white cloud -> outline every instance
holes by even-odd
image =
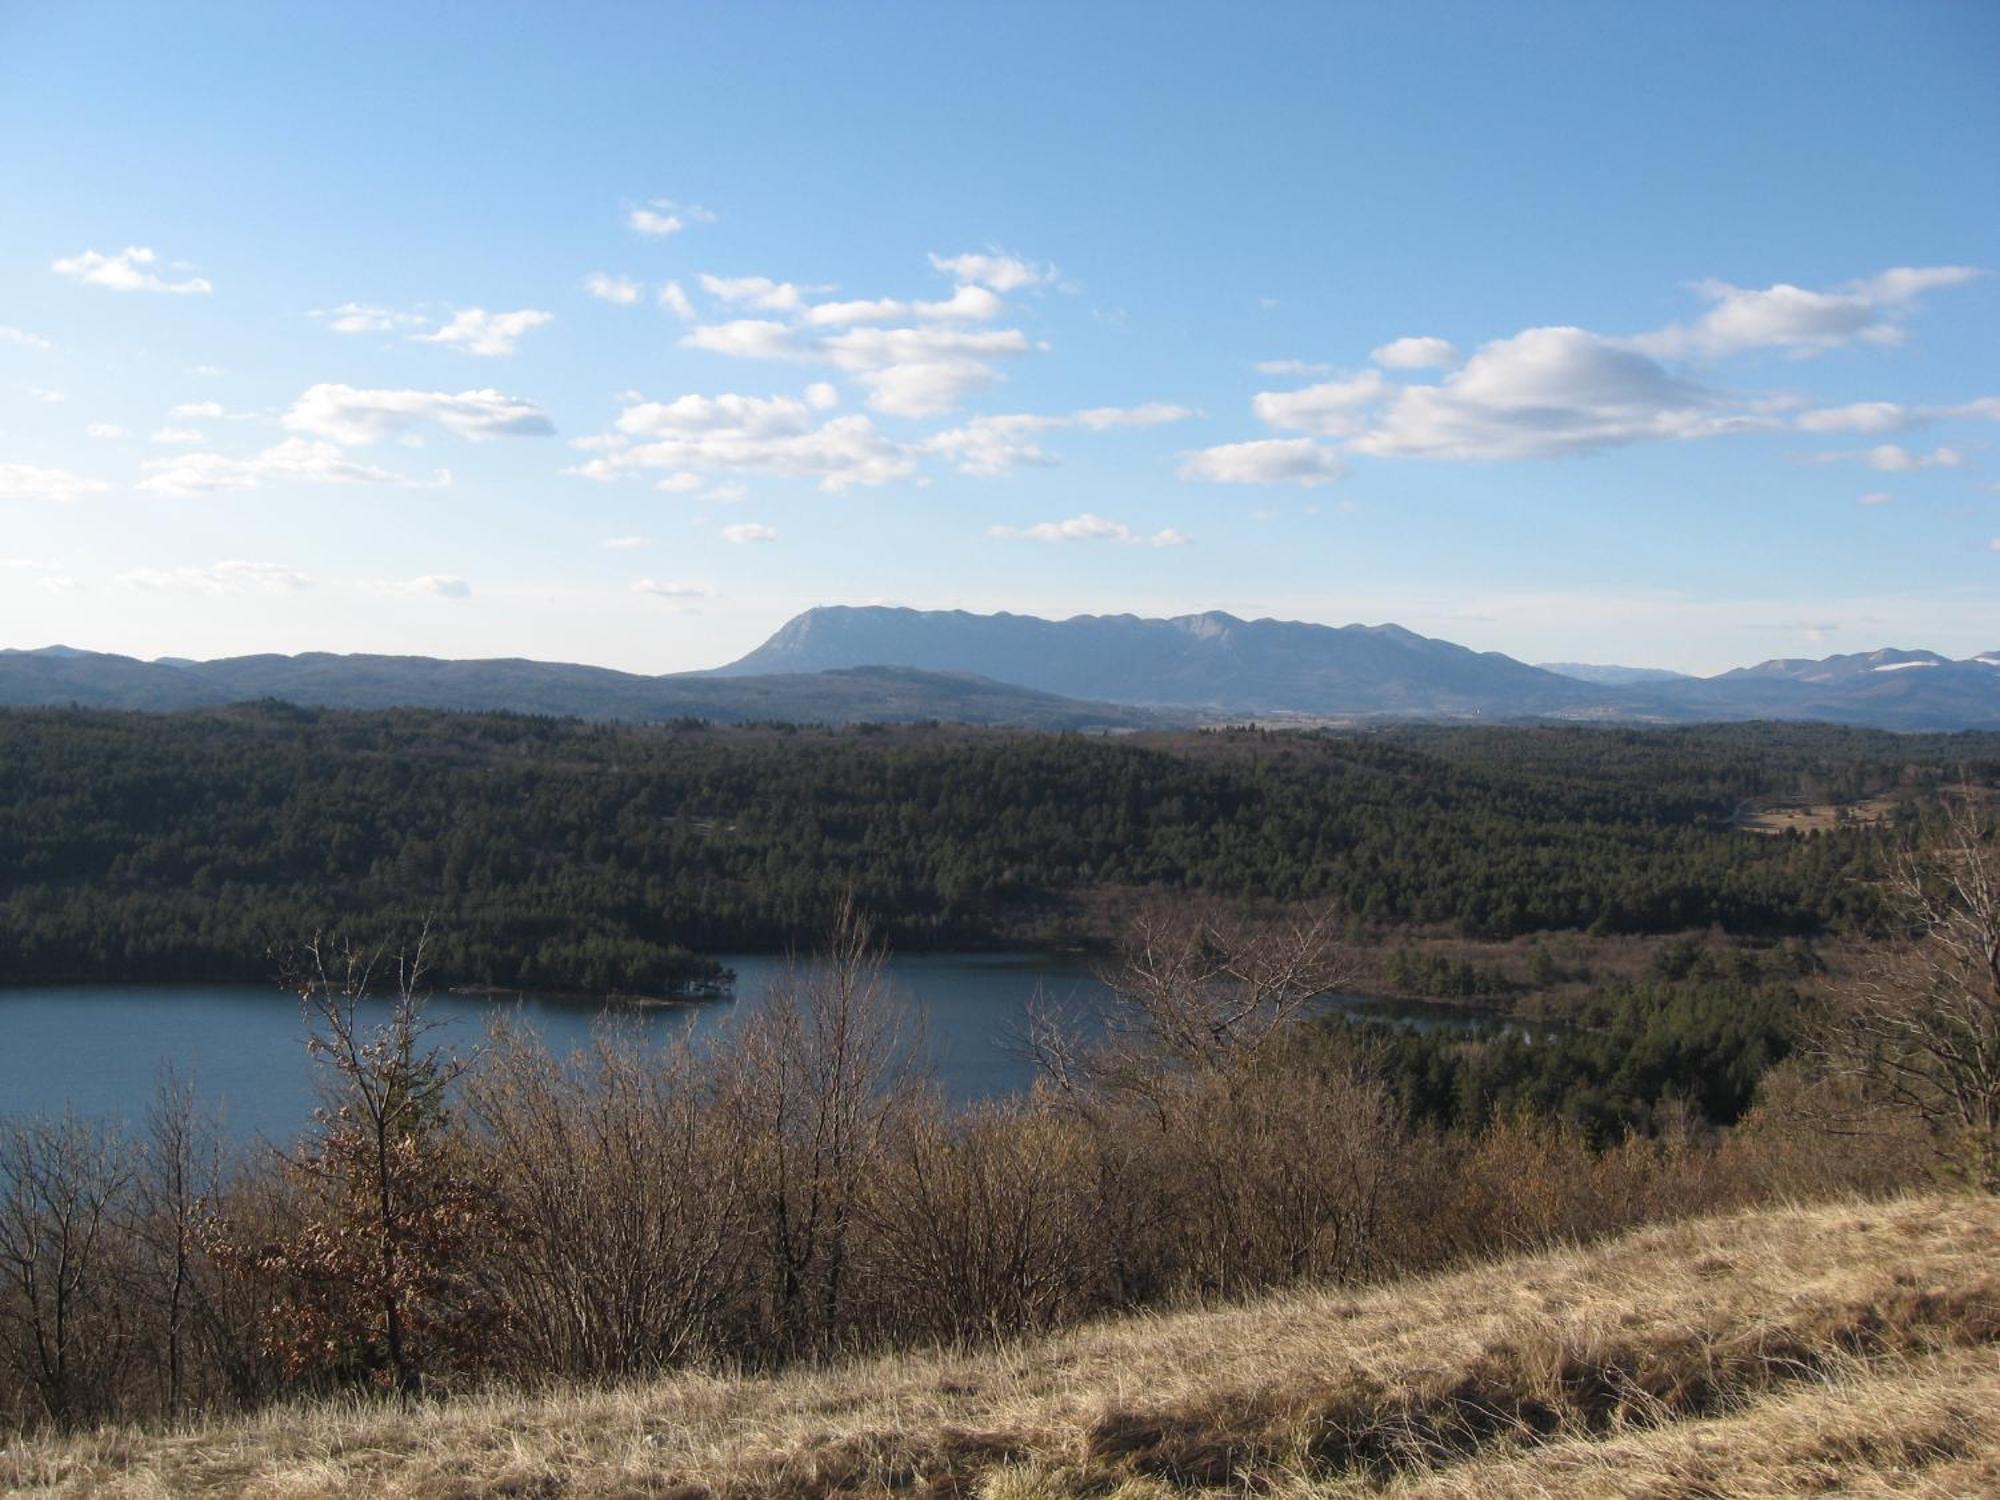
[[[404,389],[359,389],[342,384],[322,383],[306,390],[281,420],[285,428],[353,446],[376,442],[433,423],[460,437],[476,440],[502,436],[547,436],[555,430],[540,408],[491,388],[461,391],[455,394]]]
[[[1006,303],[992,291],[977,285],[961,285],[955,288],[951,297],[940,301],[918,302],[914,309],[918,317],[937,321],[989,321],[1005,311]]]
[[[691,323],[697,319],[696,309],[677,280],[669,280],[661,285],[658,295],[660,305],[682,321]]]
[[[1859,463],[1880,472],[1908,472],[1931,468],[1963,468],[1968,460],[1960,450],[1945,446],[1936,447],[1929,453],[1920,453],[1896,444],[1882,444],[1865,450],[1834,452],[1813,455],[1811,461],[1817,463]]]
[[[203,277],[191,276],[179,281],[168,281],[154,269],[159,259],[157,253],[149,247],[128,246],[124,250],[108,255],[92,250],[54,261],[51,268],[54,272],[85,284],[122,292],[139,291],[179,295],[209,294],[213,285]]]
[[[662,238],[676,234],[685,228],[685,220],[677,214],[643,206],[631,210],[627,216],[627,225],[636,232],[649,237]]]
[[[48,404],[59,404],[65,402],[68,398],[66,393],[56,389],[31,385],[26,388],[29,395],[34,398]]]
[[[53,344],[47,339],[13,326],[0,325],[0,344],[7,344],[39,351],[48,351],[53,349]]]
[[[225,409],[220,403],[212,401],[199,401],[178,404],[172,410],[170,415],[176,418],[187,419],[212,419],[221,418],[226,415]]]
[[[703,599],[715,597],[716,592],[712,586],[697,582],[643,578],[633,582],[632,591],[667,599]]]
[[[739,523],[723,527],[721,533],[725,540],[734,544],[749,544],[775,542],[779,534],[775,527],[760,523]]]
[[[190,453],[146,463],[147,477],[136,486],[142,492],[178,497],[253,490],[268,480],[323,484],[443,485],[450,479],[443,471],[426,482],[415,480],[349,459],[332,443],[292,437],[248,458],[234,458],[215,453]]]
[[[149,439],[152,443],[164,445],[197,445],[207,441],[205,434],[196,429],[184,427],[164,427],[151,433]]]
[[[625,551],[642,549],[651,545],[651,538],[635,535],[607,539],[601,544],[606,550]]]
[[[1061,420],[1024,414],[977,416],[962,426],[933,434],[921,444],[922,451],[944,457],[962,472],[981,477],[999,477],[1022,465],[1047,466],[1057,461],[1039,446],[1031,435],[1059,424]]]
[[[298,571],[267,562],[239,561],[221,561],[206,568],[138,569],[118,575],[113,581],[123,587],[145,591],[200,593],[214,595],[265,594],[295,592],[311,587],[311,579]]]
[[[1076,424],[1095,432],[1115,428],[1147,428],[1187,420],[1198,414],[1192,409],[1164,402],[1148,402],[1132,408],[1103,407],[1080,410],[1072,415]]]
[[[1029,414],[977,415],[961,426],[934,433],[916,446],[919,451],[944,457],[962,472],[980,477],[998,477],[1022,465],[1052,465],[1057,461],[1036,442],[1034,434],[1057,428],[1080,427],[1095,431],[1123,428],[1147,428],[1186,419],[1194,415],[1190,409],[1158,401],[1131,408],[1105,407],[1086,409],[1064,416]]]
[[[96,422],[88,425],[86,429],[87,435],[95,439],[104,440],[122,439],[130,435],[127,429],[119,424],[103,422]]]
[[[111,487],[104,482],[57,468],[5,462],[0,462],[0,501],[38,501],[68,503],[88,494],[106,491]]]
[[[1671,374],[1652,358],[1619,342],[1576,327],[1535,328],[1483,345],[1465,364],[1438,384],[1401,386],[1376,423],[1352,442],[1354,450],[1380,456],[1465,460],[1504,460],[1558,456],[1647,440],[1703,437],[1770,425],[1766,420],[1737,411],[1718,393]]]
[[[514,354],[519,339],[527,332],[553,321],[553,314],[542,310],[524,309],[503,313],[490,313],[480,308],[458,310],[450,322],[431,332],[410,336],[416,341],[444,344],[460,348],[470,354],[486,357],[498,357]]]
[[[1395,390],[1378,372],[1370,371],[1344,381],[1323,383],[1288,392],[1263,392],[1253,396],[1252,409],[1257,418],[1275,429],[1310,433],[1318,436],[1347,437],[1362,430],[1366,412],[1386,399]]]
[[[1308,487],[1333,483],[1345,475],[1345,467],[1336,453],[1308,438],[1258,440],[1221,445],[1184,454],[1178,471],[1183,479],[1230,484],[1289,484]]]
[[[705,501],[720,504],[731,505],[740,503],[748,498],[749,490],[747,485],[739,481],[733,481],[714,485],[708,488],[699,498]]]
[[[1370,357],[1377,364],[1385,368],[1400,370],[1421,369],[1451,369],[1461,362],[1460,352],[1449,340],[1429,336],[1410,336],[1397,339],[1373,349]]]
[[[805,322],[813,327],[846,326],[861,323],[877,323],[897,320],[909,316],[912,310],[908,303],[892,298],[834,301],[816,304],[805,309]]]
[[[1157,547],[1185,545],[1189,539],[1177,529],[1167,528],[1148,537],[1135,531],[1128,525],[1086,512],[1066,520],[1037,523],[1024,528],[996,525],[989,528],[988,534],[995,538],[1028,540],[1045,543],[1101,541],[1124,543],[1143,543]]]
[[[1056,280],[1057,272],[1053,266],[1037,266],[1021,258],[1003,253],[967,253],[948,257],[932,252],[928,258],[935,269],[965,283],[981,285],[1002,293],[1024,288],[1050,284]]]
[[[637,302],[642,292],[640,285],[631,279],[600,271],[591,273],[584,278],[582,286],[588,295],[618,305],[631,305]]]
[[[1878,401],[1855,403],[1839,407],[1815,409],[1800,413],[1794,420],[1796,427],[1809,432],[1851,432],[1870,434],[1892,431],[1915,425],[1925,419],[1923,414],[1892,402]]]
[[[798,361],[811,358],[810,353],[797,341],[791,328],[783,323],[767,320],[745,319],[721,324],[697,326],[678,340],[682,347],[747,359]]]
[[[1293,376],[1306,377],[1330,374],[1331,366],[1326,363],[1293,359],[1273,359],[1255,362],[1251,368],[1257,373],[1270,376]]]
[[[586,441],[599,455],[571,472],[605,481],[630,472],[663,471],[659,487],[675,492],[692,492],[713,474],[760,474],[816,480],[824,491],[838,492],[857,485],[879,485],[911,477],[917,469],[912,454],[880,433],[866,416],[837,417],[814,426],[819,410],[811,400],[726,394],[717,396],[688,395],[669,402],[633,402],[621,412],[610,435]]]
[[[1945,409],[1948,415],[1996,421],[2000,421],[2000,396],[1988,396]]]
[[[1857,503],[1864,506],[1880,506],[1895,502],[1896,497],[1892,492],[1878,490],[1864,493],[1857,497]]]
[[[954,409],[965,396],[991,385],[998,375],[990,361],[1027,352],[1029,344],[1018,330],[970,331],[944,328],[854,329],[826,338],[822,346],[833,365],[851,374],[869,393],[869,405],[880,412],[915,417],[942,415]]]
[[[460,600],[470,597],[473,591],[467,580],[456,575],[432,574],[398,580],[378,580],[369,585],[379,592],[395,595],[414,597],[433,597],[454,600]]]
[[[347,335],[388,332],[423,326],[425,320],[417,315],[384,307],[348,302],[330,310],[314,309],[307,314],[311,318],[324,320],[331,331]]]
[[[805,309],[807,289],[790,282],[780,283],[762,276],[722,277],[704,273],[698,278],[704,290],[720,301],[761,311],[800,312]]]
[[[1827,292],[1780,283],[1761,289],[1745,289],[1713,278],[1696,284],[1695,291],[1712,305],[1693,325],[1677,324],[1630,340],[1631,347],[1652,355],[1719,357],[1759,349],[1781,349],[1801,358],[1857,342],[1892,346],[1905,338],[1901,320],[1921,293],[1970,281],[1981,273],[1970,267],[1895,268]]]
[[[826,382],[816,382],[807,386],[804,394],[807,405],[818,412],[837,408],[840,403],[840,396],[836,387]]]
[[[218,377],[226,373],[222,367],[209,364],[199,364],[187,367],[186,373],[193,376],[204,378]]]

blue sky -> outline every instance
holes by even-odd
[[[1386,620],[1509,654],[1713,670],[1766,657],[1919,645],[1967,656],[2000,643],[2000,9],[1979,4],[1531,5],[859,4],[0,5],[0,642],[195,656],[314,649],[537,656],[660,672],[720,663],[810,604],[879,602],[1043,613],[1228,611],[1339,623]]]

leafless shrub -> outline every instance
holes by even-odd
[[[1926,1123],[1942,1161],[1987,1192],[2000,1191],[2000,846],[1975,797],[1968,793],[1950,803],[1942,828],[1904,854],[1886,885],[1909,938],[1879,954],[1858,979],[1836,991],[1816,1040],[1818,1054],[1832,1074],[1855,1081],[1865,1105],[1883,1102]]]
[[[490,1250],[485,1276],[508,1315],[497,1360],[517,1376],[604,1378],[657,1371],[718,1350],[747,1280],[742,1250],[750,1220],[743,1156],[719,1122],[711,1073],[685,1044],[649,1049],[630,1031],[602,1031],[591,1050],[561,1063],[529,1036],[502,1029],[467,1094],[489,1169],[495,1215],[511,1232]]]

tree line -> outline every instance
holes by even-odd
[[[1735,808],[1754,796],[1907,792],[1911,818],[1940,784],[2000,768],[2000,736],[1903,737],[1819,726],[1738,725],[1686,730],[1413,727],[1365,733],[1233,732],[1107,737],[946,728],[627,727],[505,715],[323,712],[268,704],[182,716],[45,710],[0,712],[0,977],[13,982],[53,979],[264,979],[274,943],[288,934],[431,912],[438,918],[437,977],[448,984],[649,994],[718,982],[713,951],[780,950],[825,927],[851,896],[903,947],[1092,943],[1144,894],[1186,893],[1247,906],[1330,905],[1355,929],[1417,926],[1491,939],[1546,929],[1652,934],[1715,925],[1746,935],[1808,934],[1879,927],[1881,906],[1868,877],[1892,828],[1762,839],[1735,830]]]

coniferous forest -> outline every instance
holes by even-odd
[[[1192,894],[1251,907],[1329,903],[1358,931],[1416,929],[1482,939],[1545,931],[1664,933],[1711,927],[1758,938],[1870,931],[1880,920],[1868,874],[1886,841],[1908,831],[1938,787],[2000,769],[2000,735],[1901,736],[1825,726],[1732,725],[1679,729],[1407,726],[1364,733],[1239,731],[1107,737],[941,727],[627,727],[505,715],[321,712],[263,704],[183,716],[42,710],[0,714],[0,975],[11,980],[269,978],[273,947],[325,926],[364,930],[432,917],[441,982],[606,993],[696,988],[718,977],[702,953],[808,944],[850,896],[896,947],[1094,943],[1148,896]],[[1840,804],[1887,794],[1894,816],[1809,837],[1747,835],[1736,824],[1745,805],[1789,797]]]

